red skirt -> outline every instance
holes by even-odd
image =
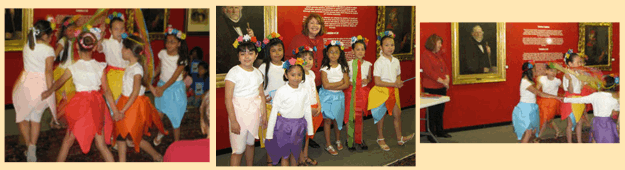
[[[596,92],[596,90],[591,88],[590,86],[587,85],[583,86],[583,87],[581,91],[581,96],[587,96],[595,92]],[[585,112],[587,112],[593,110],[592,105],[593,104],[586,104]]]
[[[77,92],[65,108],[65,117],[68,123],[68,133],[73,133],[83,153],[88,153],[94,138],[96,134],[100,135],[104,134],[104,138],[107,144],[110,144],[113,127],[113,122],[108,108],[104,100],[102,93],[98,91],[87,91],[83,92]]]
[[[355,95],[354,109],[355,111],[354,116],[358,118],[359,117],[363,117],[369,115],[368,113],[367,107],[370,88],[368,87],[362,87],[356,91]],[[345,91],[344,89],[345,101],[345,105],[344,123],[347,124],[349,120],[349,116],[351,100],[352,96],[352,86],[348,87]],[[365,115],[361,114],[365,111]]]
[[[320,114],[315,117],[314,116],[312,117],[313,127],[313,133],[317,131],[317,130],[321,125],[323,121],[323,114],[320,113]],[[311,105],[311,108],[317,108],[318,106],[318,104],[314,104],[316,105]],[[311,139],[315,136],[313,135],[309,135],[306,137],[309,137]]]
[[[552,119],[559,113],[560,107],[560,101],[556,99],[546,98],[542,98],[538,97],[537,103],[539,107],[540,122],[540,126]]]
[[[151,127],[156,127],[160,132],[164,134],[168,134],[164,129],[162,124],[161,119],[155,107],[151,103],[149,98],[145,96],[138,96],[129,108],[124,114],[124,118],[122,120],[115,122],[115,129],[113,137],[113,145],[117,144],[116,143],[117,136],[121,136],[122,138],[126,138],[129,134],[132,138],[133,142],[135,146],[139,146],[143,136],[145,135],[150,136],[149,129]],[[117,103],[116,107],[121,111],[129,99],[129,97],[121,95]],[[140,152],[140,147],[134,147],[136,152]]]

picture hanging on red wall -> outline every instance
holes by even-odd
[[[579,23],[579,36],[578,49],[580,53],[586,55],[586,65],[592,67],[598,68],[604,71],[611,71],[612,69],[611,63],[612,57],[611,53],[612,51],[612,23]]]
[[[145,24],[150,36],[150,39],[155,40],[162,40],[165,38],[164,34],[166,29],[168,25],[169,15],[169,9],[155,9],[148,8],[144,9],[140,9],[145,17]]]
[[[32,27],[33,9],[21,9],[17,8],[17,9],[6,8],[5,11],[5,51],[21,51],[24,45],[28,32],[26,28]]]
[[[463,84],[488,83],[505,81],[506,77],[505,68],[506,64],[505,27],[505,23],[493,23],[452,23],[452,71],[453,75],[452,77],[454,85]]]
[[[186,11],[185,28],[188,35],[209,35],[210,26],[209,17],[209,10],[208,8],[198,9],[192,8],[194,9],[187,9]]]
[[[395,35],[395,47],[394,56],[400,60],[414,60],[415,56],[415,50],[414,46],[415,42],[415,15],[414,6],[378,6],[378,23],[376,24],[376,28],[378,35],[382,32],[388,31],[392,31]],[[380,43],[377,47],[378,55],[381,50]]]

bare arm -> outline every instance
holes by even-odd
[[[228,80],[225,80],[225,103],[229,121],[231,126],[231,132],[235,134],[239,134],[240,132],[240,127],[236,118],[235,111],[234,113],[233,98],[233,92],[235,84],[235,83],[232,82]]]
[[[47,98],[54,92],[64,84],[72,75],[70,70],[66,70],[64,74],[58,79],[60,80],[55,81],[48,90],[44,91],[41,95],[42,99],[46,99]]]
[[[537,95],[544,98],[551,98],[558,99],[558,97],[550,94],[545,93],[541,91],[540,91],[533,86],[530,86],[526,89],[529,91],[535,94],[536,95]]]
[[[164,89],[162,90],[166,89],[175,82],[180,75],[184,69],[184,66],[183,65],[179,65],[176,69],[174,73],[170,79],[162,86],[160,88]]]
[[[53,65],[54,61],[54,57],[52,56],[47,58],[46,59],[45,73],[46,83],[47,87],[50,88],[52,86],[54,79],[53,73],[54,71]]]
[[[64,45],[60,43],[58,43],[56,48],[55,51],[55,55],[58,55],[56,56],[60,55],[60,52],[64,49]]]
[[[339,90],[343,90],[349,87],[351,83],[351,81],[349,79],[349,75],[347,73],[343,73],[343,81],[342,79],[343,84],[342,84],[338,87],[336,88]]]
[[[120,114],[118,108],[117,110],[116,104],[109,86],[108,87],[108,82],[106,74],[103,74],[101,80],[102,84],[101,85],[104,92],[104,96],[114,114],[115,114],[115,117],[123,117],[123,115],[118,115]],[[120,119],[122,118],[117,118]]]
[[[127,102],[124,106],[121,111],[121,113],[125,113],[132,105],[137,98],[139,94],[142,82],[141,84],[141,81],[142,79],[141,75],[135,75],[134,77],[134,81],[133,88],[132,92]]]
[[[342,85],[344,84],[343,80],[338,82],[332,83],[331,84],[327,78],[327,73],[323,71],[321,71],[321,77],[323,88],[329,90],[341,90],[337,88]]]
[[[266,106],[263,87],[264,87],[264,83],[261,83],[258,89],[259,91],[259,95],[261,99],[260,107],[261,111],[261,124],[263,128],[267,128],[267,125]]]

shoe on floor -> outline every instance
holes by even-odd
[[[309,147],[316,148],[320,148],[320,145],[313,140],[311,139],[309,139]]]

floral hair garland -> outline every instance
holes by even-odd
[[[353,45],[358,41],[360,40],[364,42],[365,47],[366,47],[369,41],[367,38],[364,38],[360,35],[356,36],[355,36],[351,38],[351,45]]]
[[[288,69],[292,66],[297,65],[301,65],[305,64],[302,58],[294,59],[296,58],[292,58],[283,63],[283,69],[287,70]]]
[[[84,24],[83,29],[77,29],[74,33],[75,37],[78,37],[82,32],[86,32],[88,31],[92,33],[94,35],[88,34],[86,34],[85,37],[89,37],[93,38],[97,41],[101,39],[101,29],[97,28],[98,27],[93,27],[90,25],[85,25]],[[84,38],[82,38],[79,43],[80,43],[81,46],[85,48],[91,48],[96,44],[88,45],[84,44]]]
[[[279,33],[273,32],[271,34],[266,36],[266,37],[263,41],[262,47],[263,45],[263,47],[270,42],[270,40],[277,38],[281,40],[283,40],[283,38]]]
[[[56,29],[56,19],[50,15],[47,15],[46,18],[47,21],[50,22],[51,29],[54,30]]]
[[[308,51],[312,52],[316,52],[317,50],[317,48],[316,47],[312,47],[312,48],[309,46],[301,46],[298,48],[293,50],[293,55],[295,55],[301,52]]]
[[[114,13],[108,15],[108,18],[105,19],[105,22],[106,24],[110,24],[111,20],[115,18],[119,18],[123,21],[124,19],[125,21],[124,16],[120,11],[120,13],[116,12],[112,12]]]
[[[235,40],[233,44],[234,48],[238,48],[239,44],[242,43],[246,42],[250,42],[254,43],[255,47],[256,47],[258,52],[262,51],[261,50],[261,45],[263,45],[259,40],[258,42],[255,36],[252,37],[247,34],[243,36],[240,36]]]
[[[168,35],[175,35],[178,39],[185,40],[186,38],[186,34],[179,30],[172,27],[172,25],[168,25],[167,30],[167,32],[165,32],[166,37]]]
[[[328,46],[339,46],[341,50],[344,50],[343,42],[342,44],[340,41],[334,40],[328,40],[325,45],[324,48],[328,48]]]
[[[385,32],[380,32],[378,36],[377,37],[376,45],[377,44],[379,45],[381,42],[383,37],[388,36],[394,39],[395,38],[395,34],[391,31],[383,31]]]
[[[121,38],[122,36],[122,39],[130,40],[135,42],[143,46],[145,44],[140,42],[139,41],[129,37],[127,33],[122,33]],[[135,32],[133,35],[138,36],[138,33]]]
[[[80,15],[76,15],[71,18],[67,20],[63,23],[63,26],[67,27],[68,26],[71,24],[75,24],[73,23],[76,22],[80,17]]]
[[[524,70],[522,71],[524,72],[529,70],[533,68],[534,68],[535,62],[532,60],[527,61],[528,63],[528,67]]]
[[[570,57],[573,52],[572,48],[571,50],[570,48],[565,54],[564,61],[566,64],[566,60],[570,58]]]

